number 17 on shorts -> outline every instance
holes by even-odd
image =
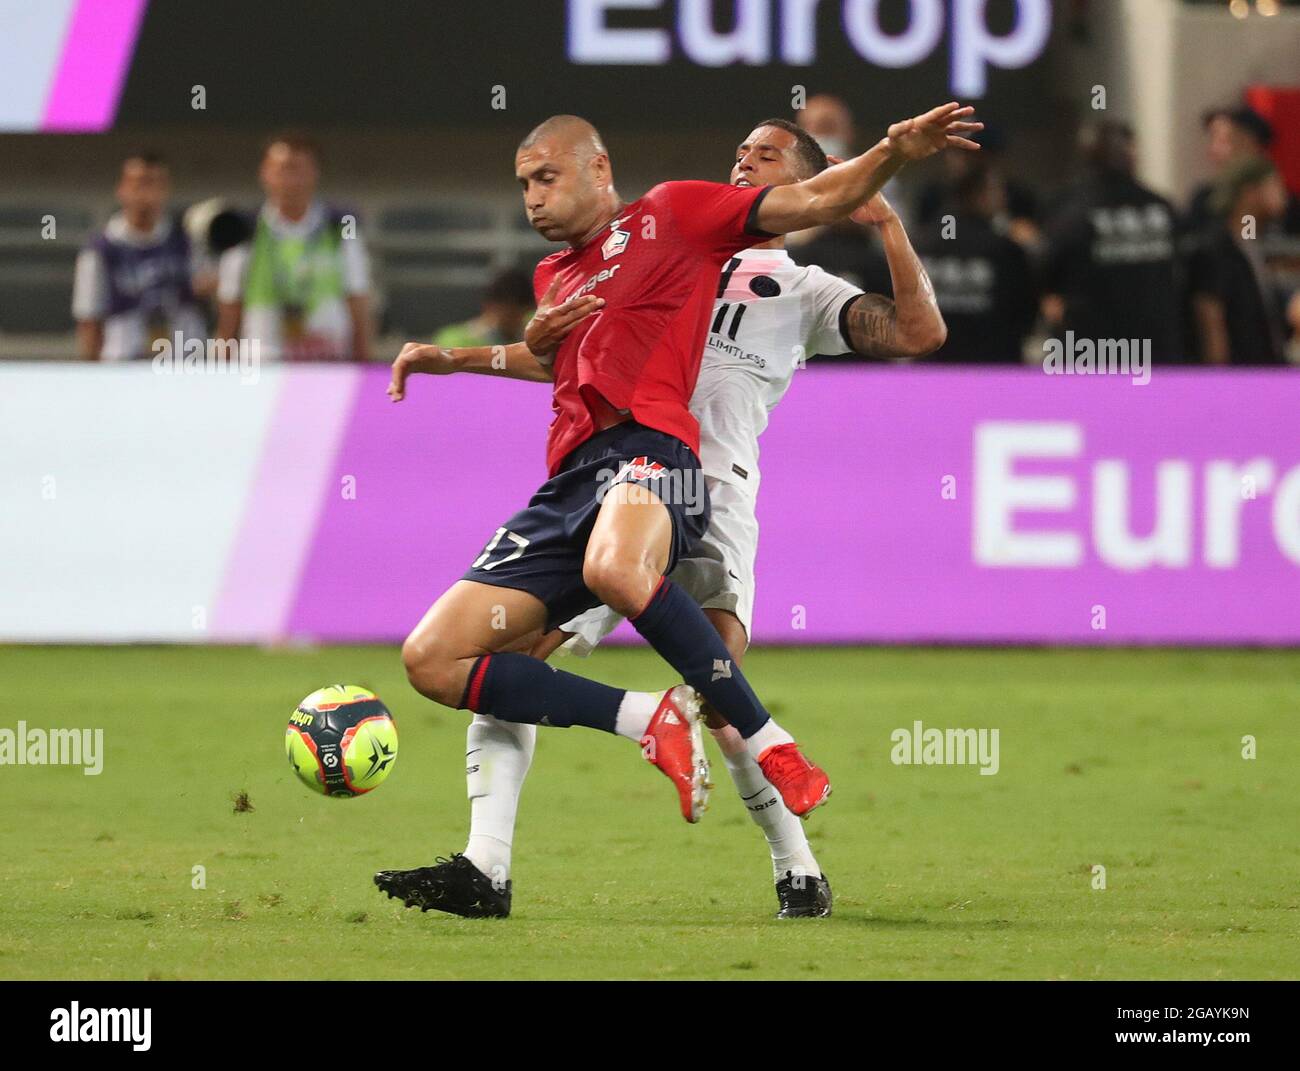
[[[479,569],[489,571],[505,563],[519,558],[529,544],[529,540],[502,527],[497,529],[493,537],[487,544],[478,558],[473,563],[470,569]],[[501,545],[504,538],[507,542]]]

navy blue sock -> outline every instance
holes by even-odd
[[[716,629],[696,602],[667,578],[663,578],[647,606],[631,623],[662,657],[680,673],[685,681],[706,697],[718,711],[747,739],[771,719],[738,667],[732,664],[731,656]]]
[[[473,666],[459,707],[510,722],[566,727],[577,724],[614,733],[617,712],[626,692],[583,677],[555,669],[533,657],[517,653],[497,653],[478,657]]]

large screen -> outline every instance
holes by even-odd
[[[760,111],[788,112],[801,92],[835,91],[864,113],[903,114],[954,97],[982,101],[1005,117],[1021,115],[1047,100],[1042,58],[1054,20],[1051,0],[543,0],[539,2],[412,0],[225,0],[218,4],[191,0],[0,0],[0,129],[66,131],[167,123],[276,124],[514,126],[546,112],[576,111],[602,122],[661,127],[666,122],[744,122]]]
[[[762,439],[755,643],[1300,644],[1300,446],[1294,433],[1300,378],[1286,371],[1221,373],[1164,369],[1143,386],[1119,376],[1061,377],[1028,370],[839,367],[827,360],[802,371]],[[14,524],[0,526],[0,642],[88,640],[397,642],[544,478],[544,440],[552,396],[546,385],[457,376],[417,384],[402,407],[389,402],[387,368],[230,365],[205,375],[163,376],[141,362],[125,367],[0,367],[0,493],[10,487]],[[492,411],[490,434],[468,415]],[[59,398],[57,420],[44,402]]]

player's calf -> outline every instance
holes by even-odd
[[[403,644],[402,658],[408,681],[417,692],[429,699],[453,707],[457,706],[464,689],[469,667],[463,661],[453,658],[431,638],[413,633]]]
[[[545,621],[545,609],[539,600],[526,592],[461,580],[436,601],[403,644],[402,659],[411,685],[428,698],[451,707],[462,707],[473,668],[483,653],[529,648],[540,634]]]

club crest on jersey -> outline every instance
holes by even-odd
[[[627,246],[631,236],[630,232],[619,229],[619,225],[629,217],[615,219],[611,224],[611,231],[602,246],[603,259],[608,260],[622,253]]]
[[[650,461],[645,455],[633,459],[622,467],[611,483],[616,484],[629,480],[648,480],[665,474],[667,470],[663,464],[655,461]]]

